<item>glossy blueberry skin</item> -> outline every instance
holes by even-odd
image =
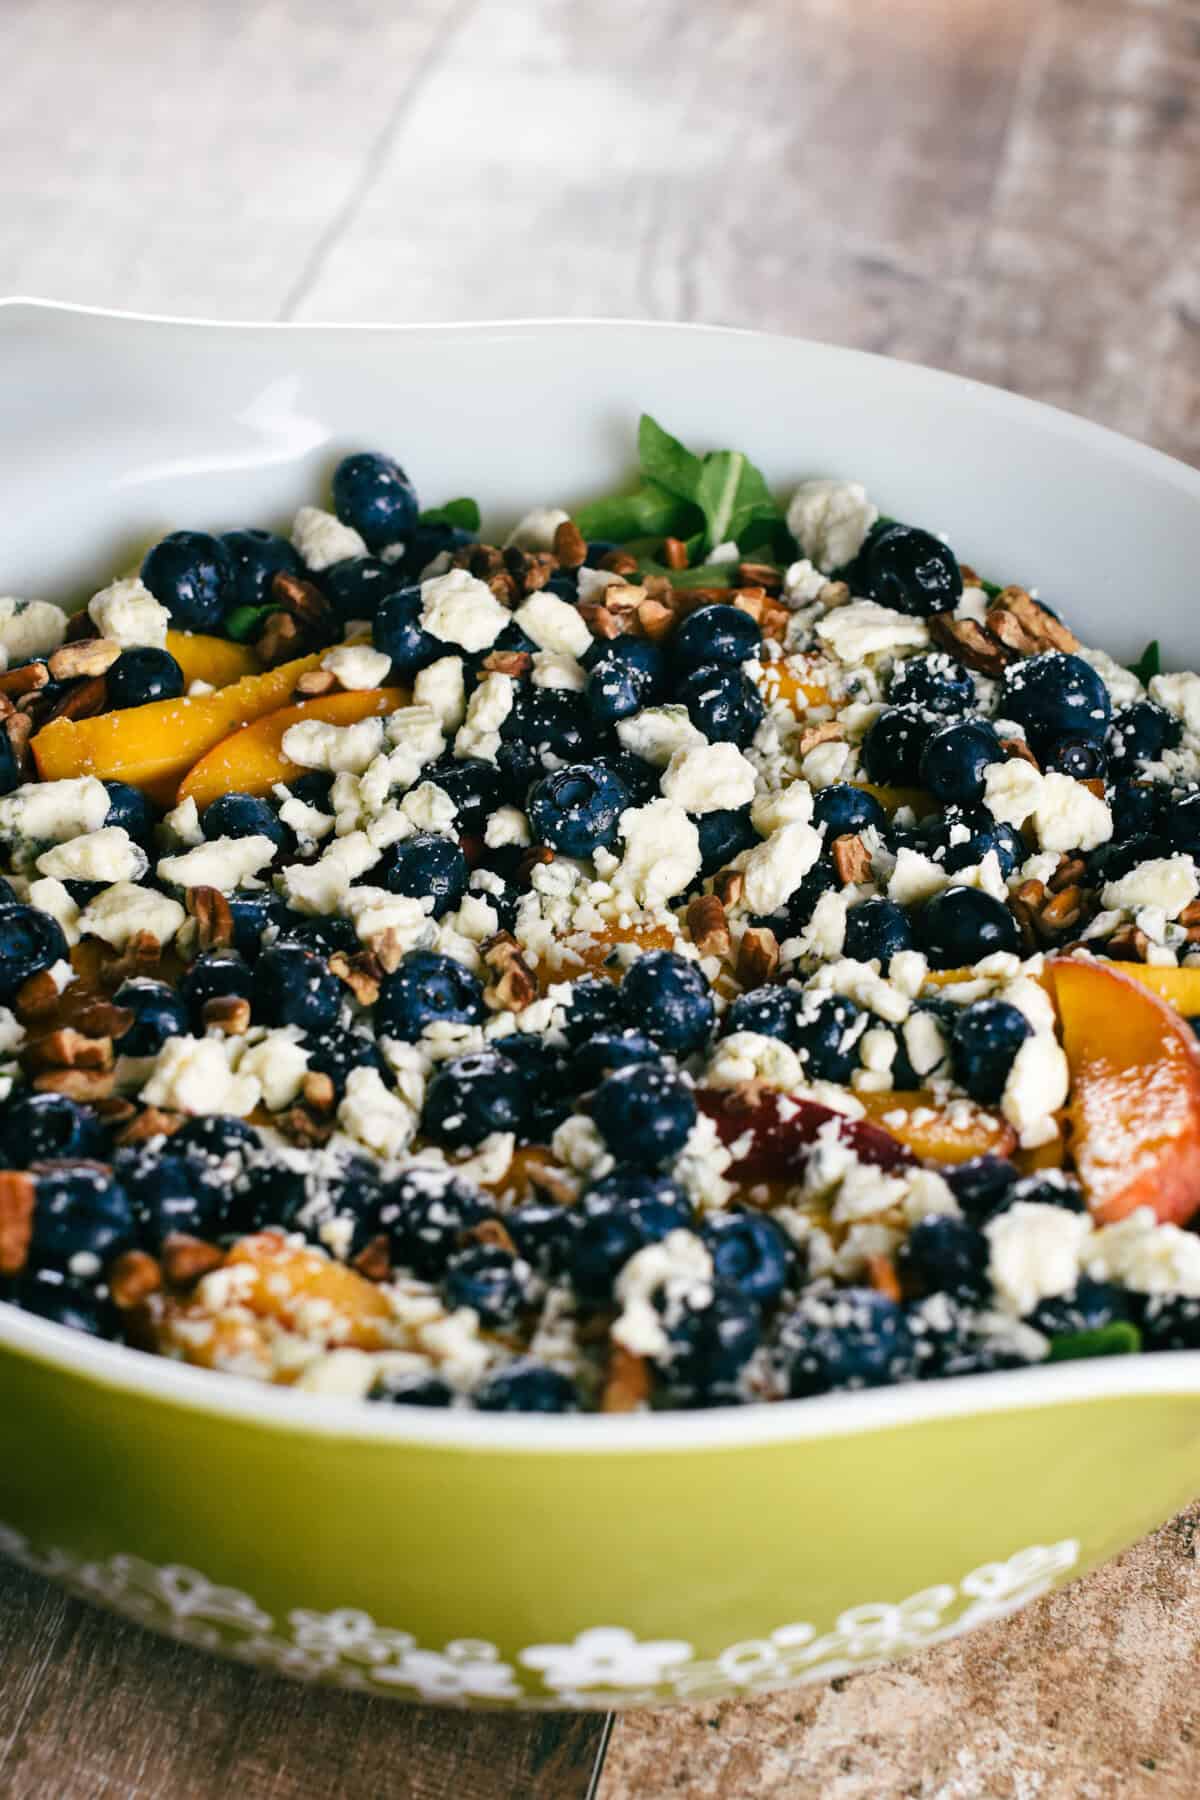
[[[665,1224],[664,1229],[689,1228],[692,1217],[692,1207],[684,1190],[668,1175],[621,1162],[605,1174],[590,1182],[577,1207],[584,1218],[612,1212],[642,1211],[649,1207],[666,1208],[672,1215],[673,1223]]]
[[[388,847],[379,862],[370,872],[371,881],[393,893],[419,899],[433,897],[432,917],[438,918],[457,908],[466,894],[469,872],[463,852],[454,840],[432,833],[420,833]]]
[[[578,1089],[567,1058],[560,1048],[536,1033],[516,1033],[490,1041],[489,1048],[499,1053],[515,1066],[526,1088],[526,1110],[521,1135],[532,1143],[548,1143],[554,1132],[571,1110],[573,1098]]]
[[[141,581],[168,611],[176,629],[213,633],[219,630],[224,615],[236,602],[237,574],[230,552],[221,540],[205,533],[184,530],[171,533],[148,552],[141,566]]]
[[[261,606],[271,601],[271,583],[276,573],[299,575],[303,568],[300,557],[289,542],[279,535],[255,528],[243,528],[223,533],[219,541],[226,552],[231,569],[231,606]]]
[[[1129,837],[1120,842],[1111,842],[1101,845],[1087,857],[1091,878],[1097,885],[1120,878],[1145,861],[1170,856],[1178,847],[1168,841],[1165,835],[1137,835]],[[1184,814],[1184,823],[1177,828],[1185,835],[1188,828],[1188,815]],[[1175,812],[1182,810],[1182,806],[1173,804],[1169,810],[1168,817]]]
[[[1074,1290],[1067,1294],[1042,1300],[1027,1317],[1027,1322],[1035,1329],[1050,1337],[1099,1330],[1117,1321],[1128,1319],[1131,1311],[1130,1296],[1115,1284],[1082,1276]]]
[[[200,816],[200,827],[206,839],[213,840],[224,837],[266,836],[281,852],[294,850],[294,835],[281,821],[274,810],[264,799],[241,793],[225,793],[209,804]]]
[[[1179,722],[1152,701],[1139,701],[1119,710],[1114,714],[1105,744],[1110,770],[1115,777],[1135,776],[1144,762],[1160,760],[1164,749],[1178,746],[1182,728]]]
[[[451,1257],[440,1285],[441,1297],[448,1311],[470,1306],[478,1315],[481,1327],[489,1331],[512,1326],[530,1302],[530,1268],[524,1261],[499,1246],[475,1245]]]
[[[324,1028],[317,1037],[310,1037],[306,1044],[309,1059],[308,1066],[311,1072],[327,1075],[333,1083],[339,1101],[344,1094],[347,1080],[352,1069],[365,1067],[374,1069],[386,1081],[391,1078],[386,1060],[371,1037],[361,1031],[331,1025]]]
[[[576,1052],[570,1064],[572,1082],[577,1092],[585,1092],[593,1088],[614,1070],[642,1063],[659,1062],[661,1055],[660,1047],[643,1033],[629,1027],[625,1031],[599,1033],[584,1042]]]
[[[701,876],[708,876],[717,872],[743,850],[751,848],[759,839],[750,817],[750,807],[734,809],[718,809],[699,815],[691,815],[698,832],[702,859]]]
[[[504,1224],[520,1255],[543,1277],[551,1278],[561,1275],[567,1267],[572,1241],[579,1222],[573,1208],[554,1201],[535,1198],[518,1205],[504,1214]]]
[[[736,666],[758,655],[762,641],[762,629],[747,611],[731,604],[717,603],[697,608],[688,614],[674,632],[671,639],[671,655],[676,669],[681,673],[712,665]]]
[[[125,1056],[142,1057],[155,1055],[169,1037],[188,1035],[188,1009],[179,995],[167,983],[144,977],[131,977],[121,984],[114,996],[114,1004],[133,1012],[133,1024],[115,1043],[118,1053]]]
[[[73,1279],[58,1269],[44,1268],[29,1272],[3,1286],[0,1297],[23,1310],[50,1322],[103,1339],[115,1339],[120,1335],[119,1318],[111,1303],[100,1298],[82,1282]]]
[[[46,1159],[33,1165],[36,1189],[30,1257],[34,1265],[66,1268],[75,1255],[93,1254],[102,1267],[135,1240],[135,1226],[130,1199],[111,1171],[97,1162]]]
[[[969,671],[944,652],[931,655],[906,657],[896,665],[888,690],[888,701],[891,706],[912,706],[947,717],[959,717],[972,712],[976,698],[975,684]]]
[[[595,640],[601,651],[587,660],[588,674],[584,692],[592,717],[598,726],[607,727],[663,697],[667,682],[666,658],[658,645],[648,639],[620,636],[607,643]]]
[[[743,749],[751,742],[765,715],[765,705],[756,687],[738,668],[725,665],[707,664],[689,671],[677,684],[675,699],[686,707],[691,722],[711,742],[731,742]]]
[[[621,814],[631,805],[631,797],[623,782],[609,770],[585,764],[569,764],[542,777],[531,789],[527,804],[529,822],[536,840],[572,857],[585,858],[616,841]]]
[[[963,591],[962,575],[952,550],[929,532],[902,524],[874,526],[856,559],[854,592],[867,596],[892,609],[914,615],[925,616],[954,608]]]
[[[571,993],[564,1020],[565,1035],[572,1046],[584,1044],[592,1036],[601,1032],[620,1032],[626,1025],[618,984],[602,977],[589,975],[582,977],[571,984]]]
[[[483,1383],[473,1394],[474,1408],[487,1412],[506,1412],[559,1414],[579,1411],[578,1400],[573,1383],[567,1376],[531,1359],[520,1359],[502,1368]]]
[[[919,783],[943,804],[969,805],[981,799],[984,791],[984,777],[987,766],[1005,760],[997,734],[988,721],[973,719],[950,723],[933,732],[927,740],[921,754],[918,770]]]
[[[737,1385],[761,1337],[760,1308],[753,1299],[732,1284],[719,1284],[701,1298],[688,1294],[673,1311],[667,1331],[669,1348],[664,1375],[667,1404],[686,1407],[738,1402]]]
[[[451,1256],[460,1248],[464,1232],[494,1215],[491,1208],[469,1188],[434,1170],[406,1171],[385,1188],[378,1207],[375,1226],[388,1235],[394,1264],[410,1268],[419,1279],[433,1281],[440,1279]]]
[[[374,647],[392,659],[393,676],[402,680],[409,678],[450,651],[449,647],[425,631],[419,623],[422,609],[421,589],[418,585],[392,589],[381,599],[373,616],[372,637]]]
[[[938,722],[913,708],[888,707],[871,725],[863,740],[860,753],[863,770],[868,780],[881,785],[913,786],[918,783],[921,758],[926,742]]]
[[[594,737],[594,728],[585,698],[582,694],[544,688],[518,687],[511,711],[500,726],[500,736],[507,745],[519,743],[531,751],[536,772],[563,763],[576,763],[588,760]],[[544,761],[547,755],[557,760],[554,765]]]
[[[1111,718],[1111,700],[1101,678],[1082,658],[1062,652],[1046,652],[1008,666],[999,705],[1002,716],[1022,724],[1033,749],[1039,756],[1057,739],[1070,735],[1103,744]]]
[[[477,541],[477,534],[464,529],[438,523],[422,524],[419,520],[408,535],[402,565],[406,579],[418,579],[434,558],[445,552],[454,553]]]
[[[22,1091],[8,1101],[0,1115],[0,1164],[9,1168],[26,1168],[31,1162],[52,1159],[76,1159],[100,1156],[103,1140],[103,1131],[94,1113],[64,1095]]]
[[[700,1223],[699,1234],[712,1255],[714,1272],[719,1281],[735,1288],[758,1306],[773,1305],[785,1288],[795,1261],[794,1251],[784,1232],[764,1212],[712,1212]]]
[[[122,827],[134,841],[145,847],[152,848],[157,812],[149,798],[142,792],[126,783],[107,779],[103,784],[110,797],[110,806],[104,822],[105,827]]]
[[[172,1151],[200,1152],[209,1159],[224,1162],[231,1158],[235,1164],[244,1165],[246,1159],[260,1151],[261,1142],[256,1131],[243,1120],[229,1115],[211,1114],[188,1119],[170,1141]]]
[[[1031,1023],[1017,1007],[998,999],[983,999],[963,1008],[954,1026],[951,1042],[951,1058],[955,1078],[973,1099],[988,1106],[1000,1100],[1014,1061],[1023,1043],[1032,1033]]]
[[[808,1296],[780,1326],[779,1348],[793,1398],[846,1389],[859,1389],[887,1385],[910,1378],[915,1370],[915,1348],[902,1308],[874,1290],[849,1288],[827,1296]]]
[[[1013,1163],[992,1155],[984,1155],[946,1169],[943,1174],[966,1216],[976,1224],[982,1224],[998,1210],[1003,1210],[1006,1197],[1019,1177]]]
[[[185,685],[182,671],[175,659],[166,650],[143,646],[124,650],[106,674],[108,704],[111,710],[139,706],[155,701],[177,698],[183,694]]]
[[[50,915],[24,905],[2,905],[0,909],[0,1003],[8,1003],[28,978],[58,961],[68,959],[69,951],[61,928]]]
[[[817,828],[824,826],[827,845],[839,836],[858,833],[870,828],[886,831],[887,817],[877,799],[861,788],[840,781],[822,789],[814,797],[812,822]]]
[[[989,1244],[983,1233],[967,1219],[949,1215],[930,1215],[914,1224],[897,1254],[897,1264],[907,1291],[925,1295],[941,1291],[963,1299],[979,1299],[988,1289]]]
[[[414,1373],[405,1375],[382,1375],[366,1396],[368,1401],[381,1404],[445,1408],[451,1407],[454,1391],[436,1375]]]
[[[1200,856],[1200,791],[1170,806],[1166,820],[1166,834],[1172,849]]]
[[[12,741],[6,733],[0,733],[0,795],[10,793],[22,783],[22,774],[18,764]]]
[[[1200,1298],[1174,1295],[1152,1295],[1147,1298],[1141,1319],[1144,1348],[1160,1351],[1200,1348]]]
[[[251,970],[239,953],[231,948],[203,952],[184,972],[178,983],[178,996],[187,1005],[193,1028],[198,1032],[203,1029],[203,1008],[210,999],[240,997],[249,1000],[254,992],[254,978]]]
[[[572,1283],[585,1302],[602,1303],[609,1298],[619,1273],[631,1257],[650,1244],[662,1241],[670,1232],[682,1228],[679,1207],[654,1198],[601,1206],[593,1194],[569,1245],[569,1264]]]
[[[646,1032],[664,1051],[683,1058],[705,1045],[715,1022],[715,1008],[709,984],[698,964],[667,950],[655,950],[639,957],[630,967],[619,989],[628,1024]]]
[[[288,910],[282,898],[268,889],[260,890],[236,890],[226,896],[233,924],[233,947],[249,961],[256,959],[260,951],[263,932],[270,926],[283,926],[288,916]]]
[[[808,997],[798,1019],[795,1034],[791,1041],[808,1078],[847,1083],[859,1060],[858,1045],[869,1022],[858,1005],[848,997],[837,995],[823,995],[818,998]]]
[[[1079,1183],[1075,1177],[1054,1170],[1022,1176],[1010,1184],[992,1208],[990,1216],[995,1217],[1020,1203],[1054,1206],[1073,1212],[1081,1213],[1087,1210]]]
[[[428,1138],[448,1148],[473,1147],[493,1132],[521,1131],[529,1109],[529,1092],[515,1063],[489,1049],[467,1055],[444,1064],[428,1083],[421,1122],[422,1131]]]
[[[658,796],[661,770],[625,749],[604,749],[597,752],[592,759],[594,766],[608,769],[623,782],[630,794],[632,805],[640,806]]]
[[[888,1025],[882,1020],[875,1021],[893,1033],[897,1050],[891,1066],[892,1081],[894,1089],[911,1091],[926,1086],[928,1075],[948,1073],[949,1036],[959,1010],[953,1003],[944,1001],[938,997],[932,996],[915,1001],[909,1017],[919,1014],[929,1014],[938,1027],[942,1048],[941,1060],[930,1070],[917,1071],[911,1062],[905,1032],[907,1021],[901,1026]]]
[[[1046,751],[1043,766],[1046,771],[1064,774],[1075,780],[1104,780],[1107,774],[1107,759],[1101,746],[1086,738],[1064,737],[1055,741]]]
[[[841,885],[831,862],[822,857],[808,870],[798,887],[788,899],[786,910],[788,927],[791,932],[798,933],[806,927],[819,900],[825,893],[838,891]]]
[[[157,1255],[169,1233],[178,1232],[201,1238],[213,1238],[221,1228],[225,1193],[207,1158],[196,1152],[176,1151],[173,1139],[164,1148],[123,1150],[116,1153],[113,1167],[130,1199],[140,1244]]]
[[[361,452],[342,458],[333,474],[332,491],[335,511],[343,523],[358,531],[370,549],[377,550],[402,540],[416,524],[419,509],[415,489],[399,464],[385,454]]]
[[[1167,790],[1163,787],[1143,782],[1122,780],[1115,783],[1109,794],[1109,802],[1112,815],[1114,843],[1131,838],[1155,835],[1164,828],[1169,810]]]
[[[482,835],[488,817],[503,803],[503,782],[494,764],[481,758],[457,758],[450,753],[429,765],[422,771],[422,780],[428,780],[443,789],[454,802],[458,810],[456,825],[463,831]]]
[[[912,925],[903,907],[882,897],[874,897],[850,908],[847,914],[844,956],[859,961],[879,960],[882,970],[885,974],[893,955],[913,947],[914,938]]]
[[[727,1009],[721,1020],[721,1037],[737,1032],[751,1032],[783,1041],[794,1047],[798,1044],[801,1025],[800,997],[795,989],[779,985],[766,985],[740,994]]]
[[[405,576],[400,567],[386,564],[375,558],[367,556],[347,559],[322,570],[317,579],[343,625],[352,620],[373,621],[384,598],[407,584]]]
[[[948,874],[978,865],[988,853],[995,853],[1002,875],[1008,878],[1026,857],[1027,851],[1020,836],[1012,826],[997,820],[982,806],[949,810],[937,823],[927,842],[927,851]],[[965,827],[970,835],[963,839],[959,827]]]
[[[663,1066],[637,1065],[612,1073],[591,1096],[590,1113],[608,1149],[625,1160],[652,1168],[680,1153],[696,1118],[696,1104],[690,1090],[678,1076]]]
[[[253,978],[254,1013],[258,1022],[272,1026],[294,1026],[312,1034],[319,1034],[337,1023],[341,1007],[342,986],[318,954],[293,943],[275,943],[262,952],[255,966]]]
[[[1020,938],[1013,916],[999,900],[978,890],[964,887],[952,887],[935,896],[922,910],[919,921],[921,945],[934,969],[953,968],[972,964],[997,952],[1020,953]]]

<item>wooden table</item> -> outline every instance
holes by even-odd
[[[1200,7],[1196,0],[581,0],[313,0],[95,5],[92,0],[0,0],[0,288],[127,307],[233,317],[416,319],[558,313],[695,317],[824,336],[962,370],[1063,404],[1194,460],[1200,453]],[[233,1792],[252,1800],[313,1800],[326,1796],[502,1797],[815,1796],[823,1800],[1190,1797],[1200,1791],[1194,1696],[1200,1601],[1190,1513],[1087,1583],[915,1664],[757,1703],[621,1718],[482,1719],[309,1692],[142,1636],[11,1570],[0,1577],[0,1793],[18,1800],[185,1800]]]

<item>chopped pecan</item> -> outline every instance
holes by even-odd
[[[10,1276],[19,1273],[25,1265],[31,1240],[36,1191],[35,1179],[25,1171],[0,1171],[0,1274]]]
[[[532,653],[516,650],[492,650],[483,661],[482,667],[485,672],[503,674],[518,680],[528,673],[532,666]]]
[[[121,1147],[147,1142],[155,1137],[172,1135],[183,1126],[185,1120],[182,1114],[167,1111],[151,1106],[146,1106],[116,1133],[114,1142]]]
[[[629,552],[621,549],[615,549],[604,554],[600,560],[600,569],[626,576],[635,573],[639,566],[638,559]]]
[[[298,678],[294,691],[302,700],[331,693],[340,686],[337,675],[331,670],[319,668],[307,671]]]
[[[162,1268],[167,1280],[172,1286],[181,1287],[189,1286],[202,1277],[220,1267],[224,1260],[223,1251],[217,1246],[188,1234],[171,1232],[164,1239],[161,1256]]]
[[[12,702],[7,696],[0,694],[0,719],[6,719],[13,715],[15,710]]]
[[[675,613],[672,608],[657,600],[647,599],[638,606],[636,615],[638,623],[644,636],[652,641],[658,641],[664,638],[673,630],[675,623]]]
[[[836,875],[841,885],[855,884],[869,879],[872,865],[870,853],[860,837],[856,834],[847,833],[834,839],[832,845],[832,858]]]
[[[132,1027],[135,1015],[130,1008],[118,1006],[112,1002],[85,992],[76,997],[72,985],[63,996],[72,1023],[90,1038],[120,1039]]]
[[[49,674],[55,681],[64,681],[104,674],[121,655],[121,646],[115,640],[97,637],[64,644],[49,657],[48,664]]]
[[[35,1070],[72,1069],[105,1070],[112,1068],[114,1060],[112,1040],[106,1037],[89,1037],[71,1027],[62,1027],[32,1039],[24,1047],[23,1059],[29,1068]]]
[[[1073,651],[1079,648],[1079,641],[1064,624],[1019,586],[1008,586],[997,596],[987,614],[987,628],[1004,643],[1024,655],[1032,655],[1046,650]]]
[[[486,578],[485,584],[499,603],[508,608],[512,608],[520,593],[519,587],[513,576],[506,569],[502,568]]]
[[[382,971],[387,974],[394,973],[399,967],[405,953],[406,947],[403,937],[395,928],[389,927],[370,935],[365,941],[366,947],[376,959]]]
[[[248,999],[235,995],[213,996],[203,1003],[202,1018],[205,1028],[215,1028],[227,1036],[242,1036],[249,1030],[251,1016],[251,1005]]]
[[[13,1003],[15,1012],[20,1020],[27,1024],[48,1019],[58,1012],[62,1003],[62,995],[54,978],[48,969],[41,971],[27,979],[18,990]]]
[[[1087,865],[1084,858],[1063,853],[1060,857],[1058,867],[1047,883],[1050,893],[1057,893],[1068,887],[1084,884],[1087,874]]]
[[[952,654],[967,667],[993,678],[1000,676],[1009,662],[1013,660],[1013,653],[991,635],[978,621],[969,618],[957,619],[949,611],[931,615],[928,621],[929,634],[939,646]]]
[[[494,545],[476,544],[465,547],[455,555],[454,561],[468,568],[470,572],[478,578],[486,580],[490,576],[503,571],[505,566],[503,552]]]
[[[728,956],[730,948],[730,933],[724,905],[715,894],[702,894],[692,897],[687,906],[686,921],[693,943],[702,956]]]
[[[626,1413],[638,1410],[647,1404],[651,1389],[651,1369],[646,1359],[617,1343],[612,1343],[609,1351],[604,1384],[600,1401],[600,1411],[608,1413]]]
[[[333,642],[339,634],[336,610],[319,587],[314,583],[296,576],[287,571],[279,571],[272,577],[271,588],[272,598],[281,610],[298,621],[311,642]]]
[[[336,1089],[331,1077],[324,1073],[310,1070],[303,1078],[301,1093],[304,1105],[317,1113],[328,1114],[334,1111],[337,1101]]]
[[[1105,954],[1114,960],[1140,962],[1145,962],[1149,944],[1149,940],[1146,934],[1132,923],[1128,923],[1117,929],[1103,946]]]
[[[78,1067],[53,1069],[35,1076],[31,1085],[39,1092],[56,1092],[79,1101],[92,1101],[110,1096],[114,1091],[115,1079],[112,1072]]]
[[[783,580],[782,571],[768,563],[742,561],[738,566],[737,572],[739,585],[760,588],[771,596],[782,592]]]
[[[499,1218],[487,1218],[467,1228],[460,1234],[460,1240],[464,1247],[470,1244],[500,1249],[515,1257],[517,1253],[516,1247],[507,1229]]]
[[[536,552],[529,554],[523,573],[518,579],[523,592],[528,595],[544,588],[558,568],[558,560],[549,552]]]
[[[80,720],[97,716],[107,710],[108,702],[107,680],[102,674],[75,682],[47,708],[42,708],[34,715],[39,727],[55,719]],[[27,697],[40,702],[42,697],[35,695]]]
[[[159,1262],[152,1256],[142,1250],[129,1250],[117,1257],[108,1274],[108,1284],[113,1303],[121,1310],[129,1310],[139,1305],[162,1286],[163,1272]]]
[[[530,1186],[535,1192],[544,1193],[560,1204],[572,1204],[578,1194],[576,1185],[559,1164],[553,1160],[549,1152],[541,1153],[527,1151],[524,1160],[524,1172]]]
[[[1053,894],[1044,904],[1039,915],[1038,924],[1044,935],[1052,935],[1078,924],[1084,914],[1084,897],[1081,889],[1075,885],[1068,885]]]
[[[799,734],[798,747],[800,755],[806,755],[809,751],[823,743],[840,740],[844,737],[844,730],[842,725],[836,718],[806,726]]]
[[[337,952],[330,956],[328,964],[330,971],[349,988],[357,1001],[365,1007],[373,1006],[379,997],[381,979],[384,971],[377,957],[369,949],[362,952],[351,954]]]
[[[1045,885],[1040,881],[1031,879],[1022,883],[1010,897],[1009,906],[1017,923],[1024,947],[1032,952],[1040,948],[1040,937],[1038,931],[1038,920],[1046,894]]]
[[[665,537],[663,544],[662,560],[666,568],[673,571],[684,571],[689,566],[689,558],[686,542],[675,537]]]
[[[766,927],[750,927],[744,933],[738,947],[736,966],[737,979],[744,988],[751,989],[770,981],[778,968],[780,957],[779,943],[773,931]]]
[[[371,1238],[361,1251],[351,1259],[351,1267],[368,1280],[379,1282],[386,1280],[391,1271],[390,1239],[384,1232]]]
[[[615,614],[598,602],[583,602],[578,606],[578,611],[594,637],[610,640],[623,633],[624,627]]]
[[[1105,795],[1105,784],[1103,779],[1098,777],[1080,778],[1079,784],[1099,799],[1103,800]]]
[[[584,564],[587,553],[587,542],[576,523],[570,518],[557,525],[552,544],[553,553],[562,568],[572,572]]]
[[[1036,756],[1026,740],[1021,738],[1003,738],[999,740],[1000,746],[1008,759],[1022,760],[1040,771],[1040,765]]]
[[[713,892],[726,909],[737,904],[741,898],[744,887],[744,876],[741,871],[730,868],[719,870],[713,881]]]
[[[163,952],[161,942],[150,931],[140,931],[132,935],[121,952],[105,961],[100,970],[100,977],[103,987],[114,992],[127,978],[156,975],[160,968]]]
[[[23,664],[16,668],[0,673],[0,692],[13,699],[27,695],[48,685],[50,677],[46,661],[34,661]]]
[[[335,1130],[335,1120],[331,1117],[319,1119],[303,1105],[297,1105],[276,1116],[274,1123],[283,1136],[300,1148],[316,1148],[328,1142]]]
[[[1200,898],[1189,903],[1179,914],[1179,923],[1188,928],[1200,926]]]
[[[4,727],[14,759],[21,774],[27,776],[33,773],[33,761],[30,743],[33,732],[33,722],[27,715],[14,712],[3,720]]]
[[[195,919],[197,948],[201,951],[232,946],[234,940],[234,920],[227,899],[218,889],[207,886],[197,886],[187,889],[186,907]]]
[[[291,613],[281,610],[269,614],[254,647],[256,656],[264,668],[271,669],[299,656],[305,645],[305,637],[300,623]]]
[[[483,961],[496,978],[484,990],[484,1002],[494,1011],[523,1011],[538,995],[537,977],[526,961],[520,946],[510,933],[501,931],[482,943],[480,948]]]
[[[93,1112],[104,1121],[106,1128],[116,1132],[128,1125],[136,1117],[137,1109],[133,1101],[118,1095],[114,1094],[108,1097],[92,1101]]]

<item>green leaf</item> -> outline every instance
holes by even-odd
[[[638,447],[641,470],[645,477],[680,498],[699,503],[699,493],[704,471],[704,463],[667,432],[648,414],[643,414],[639,422]]]
[[[763,522],[771,526],[782,522],[783,515],[773,499],[762,473],[740,452],[730,450],[714,451],[699,459],[646,414],[639,423],[639,452],[643,473],[664,488],[699,507],[704,519],[706,549],[730,540],[739,541],[752,525]],[[753,541],[762,542],[761,531]]]
[[[666,536],[688,537],[697,530],[702,519],[697,508],[652,480],[646,480],[630,495],[605,497],[575,510],[575,521],[586,540],[608,540],[622,545],[632,539],[645,538],[659,540]]]
[[[476,500],[469,498],[458,498],[448,502],[443,506],[426,509],[419,514],[420,523],[424,525],[444,525],[470,532],[478,532],[481,520],[480,510]]]
[[[977,585],[983,590],[989,599],[997,599],[1003,590],[1002,587],[992,582],[980,578]]]
[[[642,557],[639,563],[639,575],[644,579],[652,575],[665,576],[671,581],[673,587],[684,589],[696,587],[726,587],[732,585],[732,575],[737,565],[728,563],[706,564],[681,570],[672,570],[648,557]]]
[[[1137,1353],[1141,1348],[1141,1334],[1137,1326],[1128,1321],[1114,1321],[1108,1325],[1095,1329],[1052,1337],[1048,1361],[1053,1362],[1094,1357]]]
[[[264,626],[267,618],[279,608],[273,605],[254,606],[244,605],[231,610],[224,618],[223,625],[225,635],[237,642],[250,642],[257,638]]]
[[[1148,684],[1152,677],[1161,672],[1161,654],[1158,640],[1153,640],[1147,645],[1139,659],[1129,667],[1129,671],[1144,685]]]

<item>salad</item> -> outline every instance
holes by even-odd
[[[494,543],[470,498],[426,509],[393,457],[357,451],[337,463],[329,508],[302,504],[287,536],[256,528],[173,531],[73,616],[41,599],[0,598],[0,1300],[55,1322],[218,1372],[390,1404],[544,1412],[689,1408],[766,1401],[1100,1355],[1200,1347],[1200,1064],[1190,1019],[1200,1014],[1200,675],[1161,672],[1156,645],[1131,669],[1079,640],[1053,594],[985,578],[928,529],[887,517],[855,481],[805,480],[783,504],[741,452],[693,453],[645,416],[636,485],[573,510],[539,505]]]

